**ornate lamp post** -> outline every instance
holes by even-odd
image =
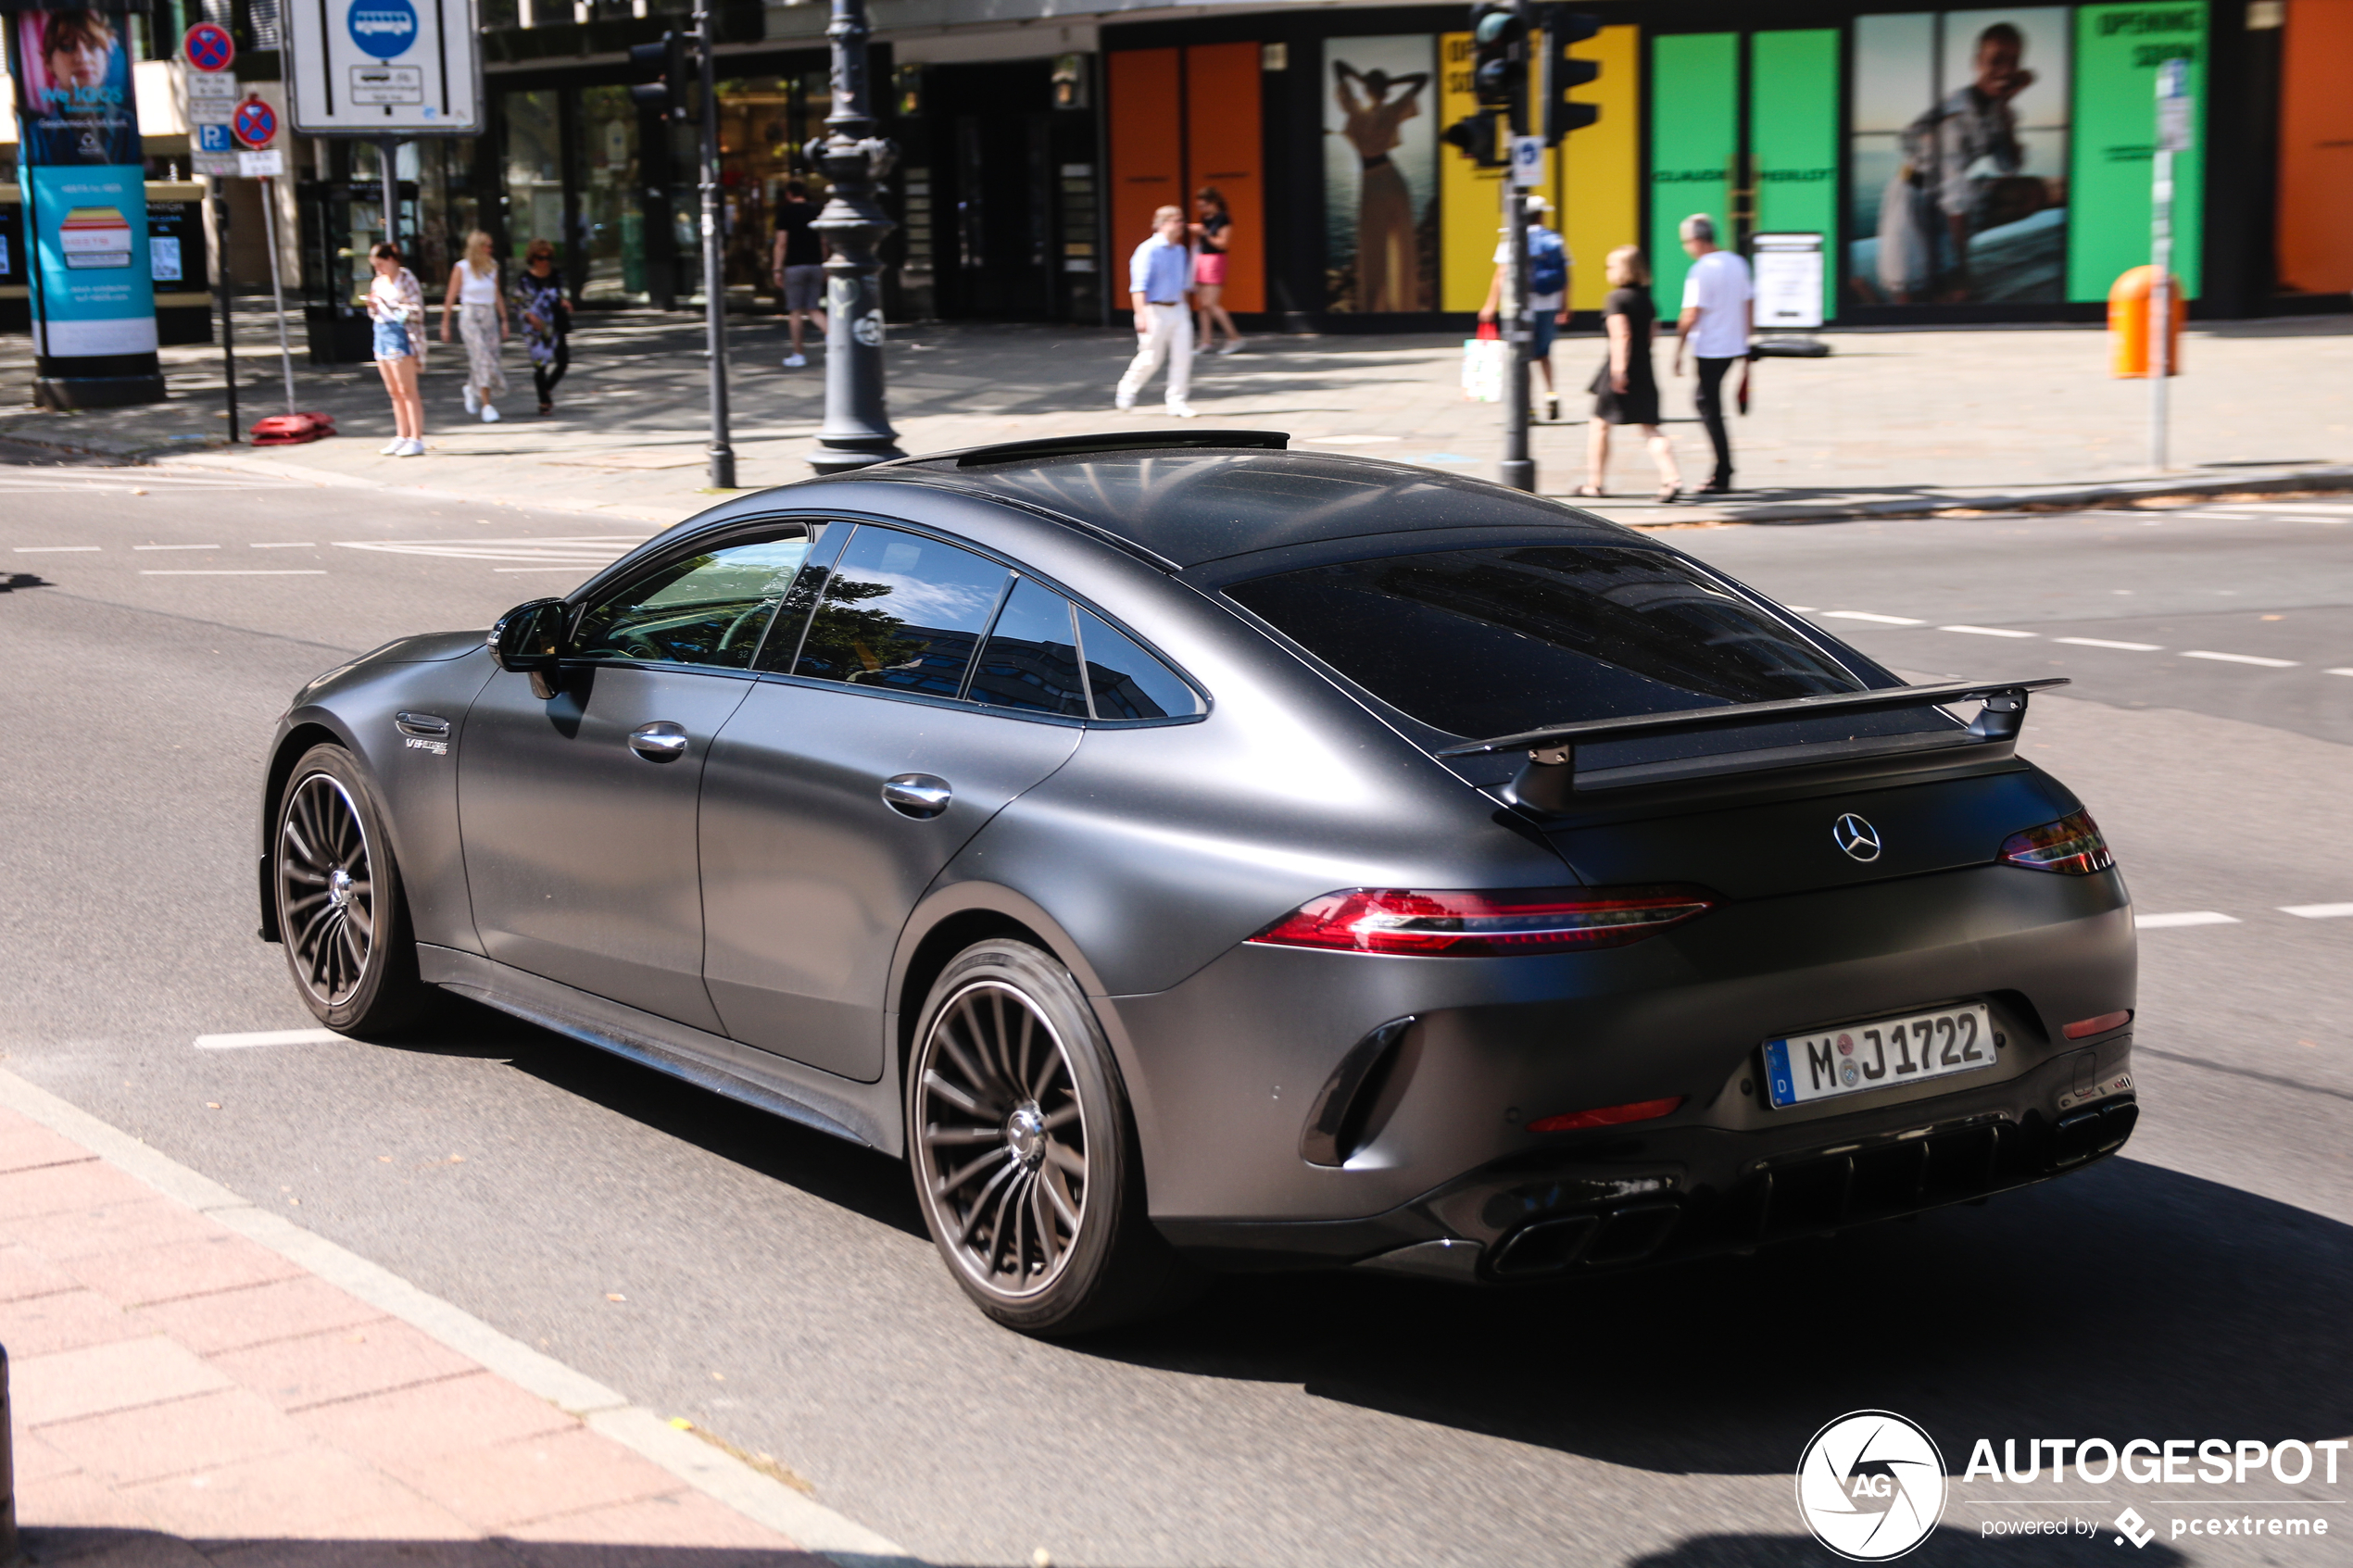
[[[896,162],[897,148],[874,134],[868,76],[868,25],[863,0],[833,0],[830,27],[832,109],[818,160],[832,186],[830,199],[812,227],[827,234],[834,252],[826,261],[828,321],[824,420],[810,462],[822,475],[846,471],[903,456],[888,420],[884,388],[884,325],[879,295],[877,245],[894,225],[875,201],[875,184]]]

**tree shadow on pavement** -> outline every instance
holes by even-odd
[[[2063,1181],[1966,1208],[1759,1253],[1542,1288],[1485,1291],[1341,1274],[1227,1278],[1184,1317],[1082,1342],[1088,1352],[1192,1374],[1299,1385],[1315,1396],[1659,1474],[1791,1474],[1808,1436],[1827,1420],[1857,1409],[1893,1410],[1926,1426],[1958,1476],[1975,1440],[2052,1436],[2317,1438],[2353,1430],[2353,1343],[2344,1332],[2343,1302],[2353,1298],[2353,1229],[2291,1206],[2134,1160],[2114,1160]]]

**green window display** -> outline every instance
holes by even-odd
[[[2203,182],[2203,135],[2208,6],[2192,4],[2086,6],[2076,10],[2075,138],[2070,183],[2076,217],[2069,257],[2068,298],[2079,302],[2103,301],[2120,273],[2150,261],[2157,71],[2167,59],[2185,59],[2193,104],[2194,143],[2173,157],[2173,269],[2192,299],[2200,295]]]

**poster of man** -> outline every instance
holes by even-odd
[[[1436,308],[1437,194],[1436,140],[1429,101],[1436,42],[1425,34],[1331,40],[1327,44],[1329,70],[1325,123],[1326,251],[1329,307],[1337,312],[1413,312]]]
[[[1919,305],[2059,300],[2064,290],[2069,57],[2068,11],[2051,7],[1861,17],[1855,29],[1852,244],[1848,270],[1850,295],[1864,305]]]
[[[104,166],[139,163],[141,155],[127,55],[119,19],[97,10],[21,11],[15,19],[28,143],[24,160],[32,164]]]

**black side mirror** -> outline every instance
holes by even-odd
[[[556,668],[561,653],[568,607],[562,599],[549,598],[527,602],[509,611],[494,625],[485,640],[498,667],[505,671],[533,673],[536,689]]]

